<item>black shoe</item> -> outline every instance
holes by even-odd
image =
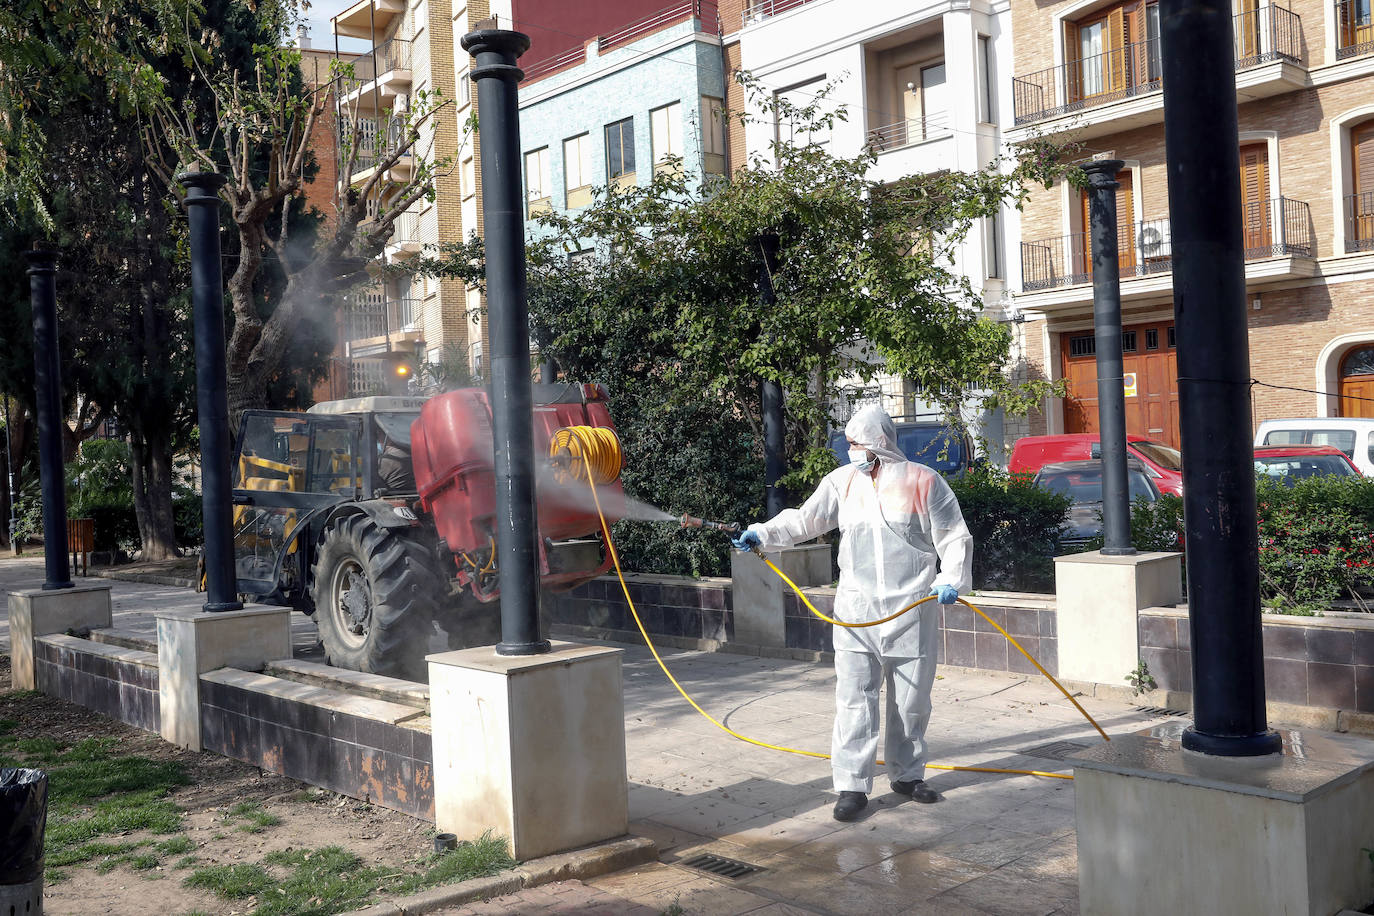
[[[896,793],[907,796],[919,803],[928,804],[936,803],[940,797],[937,792],[928,786],[923,780],[918,779],[910,781],[894,781],[890,783],[891,789]]]
[[[833,814],[834,818],[839,821],[855,821],[867,805],[867,796],[863,793],[852,791],[841,791],[839,799],[834,807]]]

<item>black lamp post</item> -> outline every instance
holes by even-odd
[[[216,173],[182,173],[176,177],[186,188],[185,204],[188,212],[191,260],[198,419],[201,458],[204,549],[207,600],[203,607],[208,612],[239,610],[233,544],[230,463],[231,445],[228,420],[226,360],[225,349],[218,190],[225,182],[225,177]]]
[[[531,42],[526,34],[508,30],[478,29],[462,37],[461,44],[475,59],[470,77],[477,83],[480,135],[487,291],[491,352],[490,367],[493,423],[498,565],[501,572],[501,606],[502,638],[495,651],[503,655],[531,655],[550,651],[550,644],[539,632],[539,581],[532,416],[532,396],[517,87],[524,74],[515,63]]]
[[[1098,160],[1083,167],[1089,181],[1090,220],[1089,235],[1092,266],[1099,425],[1103,488],[1104,545],[1101,552],[1107,555],[1130,555],[1136,552],[1131,543],[1130,510],[1126,454],[1126,436],[1119,268],[1118,218],[1116,196],[1119,185],[1114,177],[1124,165],[1123,160]]]
[[[45,564],[44,590],[72,588],[67,555],[67,514],[62,436],[61,379],[57,327],[56,284],[56,250],[37,248],[25,254],[31,285],[31,292],[36,388],[37,431],[42,498]]]
[[[1266,723],[1258,567],[1255,480],[1253,461],[1237,109],[1233,61],[1233,12],[1230,0],[1160,0],[1166,148],[1173,258],[1173,275],[1194,698],[1194,723],[1182,736],[1184,748],[1222,756],[1254,756],[1277,752],[1282,742]]]
[[[777,381],[765,379],[761,385],[761,411],[764,443],[766,498],[765,511],[769,517],[775,516],[785,508],[786,495],[779,482],[786,472],[783,390]],[[776,233],[765,233],[758,238],[762,254],[758,284],[765,313],[770,312],[776,303],[776,293],[772,278],[777,268],[780,238]]]

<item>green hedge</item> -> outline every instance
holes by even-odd
[[[1320,613],[1335,601],[1345,599],[1365,603],[1362,593],[1374,587],[1374,478],[1317,477],[1299,480],[1291,488],[1262,478],[1257,485],[1259,525],[1259,564],[1261,589],[1265,605],[1281,613],[1308,615]]]
[[[1052,592],[1054,588],[1053,558],[1059,551],[1060,528],[1071,502],[1067,496],[1050,492],[1033,485],[1028,475],[1014,475],[992,468],[973,470],[950,482],[973,538],[973,584],[976,589]]]

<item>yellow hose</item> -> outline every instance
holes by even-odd
[[[577,441],[579,453],[599,516],[601,528],[626,600],[636,624],[657,664],[681,696],[701,715],[724,732],[742,741],[764,748],[817,759],[831,759],[829,754],[767,743],[737,732],[704,710],[674,677],[654,645],[638,613],[625,581],[617,552],[599,499],[593,467],[608,467],[613,462],[609,456],[598,454],[598,450],[615,448],[614,463],[618,474],[620,463],[619,441],[598,436],[584,436],[583,429],[596,433],[598,428],[584,427],[570,427],[558,431],[554,441],[558,442],[565,432],[569,435],[563,439],[564,446],[571,441]],[[765,562],[792,587],[815,615],[836,625],[852,627],[873,626],[899,616],[933,597],[923,598],[889,617],[861,624],[847,624],[828,617],[817,610],[794,583],[764,556]],[[1042,771],[934,764],[927,764],[928,769],[1027,775],[1073,780],[1073,775]],[[1038,669],[1053,681],[1105,739],[1110,740],[1098,725],[1067,692],[1007,633],[978,608],[960,597],[959,601],[982,615],[1034,663]]]

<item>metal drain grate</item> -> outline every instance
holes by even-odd
[[[750,874],[761,872],[763,868],[743,862],[707,853],[703,853],[679,863],[687,867],[707,872],[719,876],[733,879],[737,879]]]
[[[1189,713],[1184,711],[1152,706],[1153,707],[1137,707],[1137,711],[1153,716],[1161,718],[1178,717],[1188,717]]]
[[[1062,761],[1075,752],[1085,749],[1086,745],[1065,741],[1058,741],[1022,750],[1018,752],[1023,755]]]

